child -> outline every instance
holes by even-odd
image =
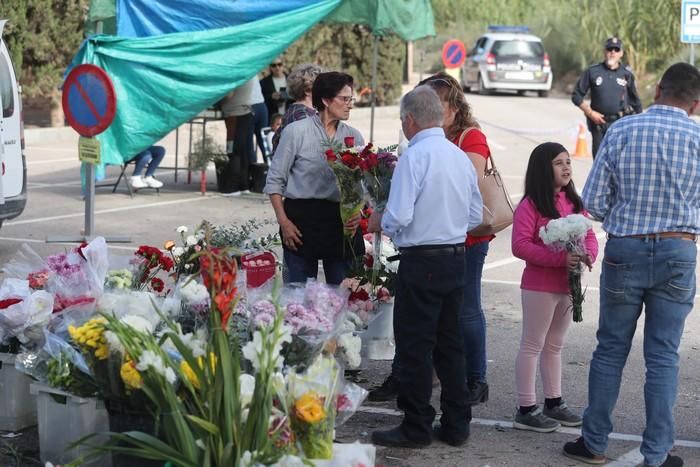
[[[531,154],[526,174],[524,196],[514,213],[512,240],[512,253],[527,262],[521,280],[521,289],[523,316],[523,328],[520,348],[516,361],[516,383],[519,406],[515,413],[514,428],[542,432],[552,432],[560,426],[580,426],[582,421],[581,417],[570,410],[561,398],[561,352],[568,327],[572,321],[571,302],[566,269],[576,267],[581,260],[591,269],[598,251],[598,245],[594,232],[589,230],[585,239],[586,255],[580,256],[574,253],[554,251],[544,244],[539,235],[539,229],[553,219],[563,217],[573,213],[585,213],[581,199],[577,193],[572,180],[571,159],[566,149],[558,143],[549,142],[538,145]],[[537,360],[541,353],[540,368],[545,396],[544,411],[536,405],[535,385]]]
[[[281,126],[283,121],[283,115],[275,113],[271,116],[270,121],[270,129],[266,131],[264,136],[265,140],[265,145],[266,149],[265,160],[267,161],[270,156],[271,158],[273,151],[273,139],[275,134]]]

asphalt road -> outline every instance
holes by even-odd
[[[471,439],[463,448],[453,448],[437,442],[424,450],[378,449],[378,464],[422,466],[573,466],[578,464],[560,455],[563,443],[576,438],[576,430],[566,428],[551,434],[538,434],[511,430],[510,425],[515,407],[514,363],[519,341],[521,316],[519,282],[524,263],[511,256],[509,228],[492,241],[484,273],[483,300],[487,318],[490,402],[475,408]],[[204,219],[221,224],[240,222],[251,218],[273,219],[272,208],[259,197],[231,198],[216,194],[213,167],[208,170],[206,195],[199,192],[199,174],[193,174],[193,184],[186,184],[187,172],[181,172],[175,184],[172,170],[160,170],[156,175],[166,183],[158,195],[152,190],[140,191],[131,199],[122,184],[114,195],[108,188],[98,189],[95,201],[95,234],[130,237],[131,244],[110,244],[110,253],[125,255],[141,244],[162,245],[165,240],[176,238],[175,228],[182,224],[192,227]],[[84,222],[84,203],[81,197],[76,138],[68,131],[27,130],[27,147],[29,202],[22,216],[5,224],[0,231],[0,265],[9,260],[24,241],[42,256],[66,249],[64,244],[46,243],[47,238],[80,237]],[[490,142],[494,157],[515,202],[520,199],[528,156],[537,143],[557,140],[573,152],[581,113],[567,99],[522,97],[512,95],[478,96],[468,94],[468,99]],[[645,425],[643,390],[644,372],[640,325],[624,376],[624,382],[614,418],[614,432],[608,453],[611,466],[637,465],[639,440]],[[686,465],[700,466],[700,435],[697,426],[700,375],[697,355],[700,344],[700,318],[693,312],[688,319],[681,347],[681,378],[675,415],[677,444],[673,451],[686,459]],[[584,275],[584,286],[588,286],[583,323],[572,325],[564,351],[563,380],[564,397],[576,411],[586,406],[588,366],[594,347],[598,308],[599,261],[592,272]],[[368,404],[338,431],[340,441],[368,441],[371,430],[395,425],[401,420],[393,404]],[[379,146],[397,143],[399,130],[398,107],[377,108],[374,139]],[[389,361],[369,361],[361,375],[367,386],[380,382],[388,371]],[[581,189],[593,161],[589,158],[573,159],[574,180]],[[369,139],[369,109],[355,109],[349,121]],[[175,142],[174,134],[163,140],[169,152],[163,165],[173,166]],[[223,142],[223,125],[218,121],[207,128]],[[184,162],[183,149],[187,144],[187,131],[180,131],[180,165]],[[110,166],[107,179],[114,181],[120,170]],[[606,238],[599,236],[601,252]]]

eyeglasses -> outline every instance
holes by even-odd
[[[335,96],[335,98],[339,98],[343,100],[343,101],[346,105],[352,103],[353,103],[356,101],[355,97],[351,96],[345,96],[337,95],[339,96]]]
[[[273,63],[269,66],[272,67],[279,67],[283,66],[283,63]]]
[[[621,49],[617,47],[610,47],[605,49],[607,50],[605,51],[609,52],[613,52],[617,53],[621,51]]]

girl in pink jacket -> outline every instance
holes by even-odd
[[[591,268],[598,252],[598,243],[593,231],[589,229],[585,241],[586,255],[553,250],[544,244],[539,235],[539,230],[551,220],[575,213],[584,213],[582,200],[577,193],[573,183],[570,156],[566,149],[558,143],[548,142],[535,147],[530,157],[526,174],[524,196],[514,213],[512,240],[512,251],[515,256],[524,260],[526,264],[521,281],[523,328],[520,347],[516,362],[516,383],[518,398],[518,408],[515,415],[514,428],[542,432],[552,432],[560,426],[579,426],[582,418],[569,409],[561,396],[561,351],[566,333],[572,320],[571,301],[567,278],[567,268],[572,268],[583,262]],[[545,403],[543,411],[536,403],[535,379],[538,356],[545,395]]]

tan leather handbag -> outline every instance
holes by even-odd
[[[483,218],[481,224],[469,232],[469,235],[478,236],[489,236],[501,231],[511,225],[513,221],[513,214],[514,208],[504,183],[494,163],[493,157],[489,156],[486,161],[486,166],[484,172],[478,179],[478,185],[483,201]],[[458,146],[461,147],[463,140],[467,133],[475,128],[466,128],[460,136]]]

